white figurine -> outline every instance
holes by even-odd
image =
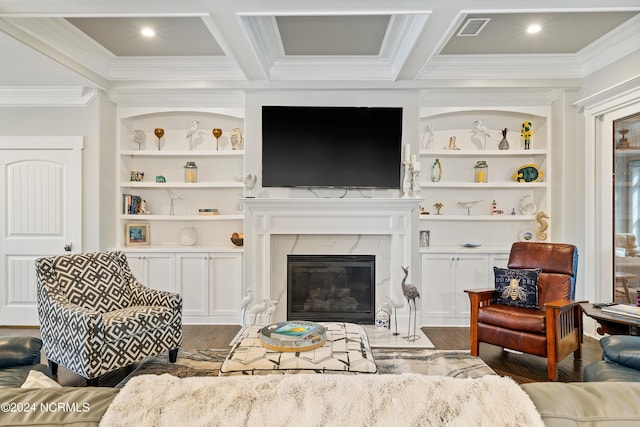
[[[475,126],[474,131],[478,134],[484,137],[484,142],[483,149],[486,149],[486,140],[488,136],[490,136],[489,130],[485,124],[484,123],[482,119],[479,119],[474,122]]]
[[[146,200],[142,200],[140,206],[140,214],[149,214],[151,213],[148,209],[147,205]]]
[[[200,123],[198,120],[194,120],[190,128],[187,133],[186,138],[188,139],[189,143],[189,149],[191,150],[193,149],[192,140],[193,135],[195,134],[198,129],[198,124]]]

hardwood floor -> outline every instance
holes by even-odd
[[[528,354],[518,354],[506,351],[499,347],[481,343],[480,352],[480,358],[488,364],[499,375],[512,377],[517,383],[542,382],[547,382],[547,366],[546,359]],[[194,325],[184,325],[183,330],[183,348],[202,349],[226,348],[239,330],[239,325],[210,326]],[[582,371],[585,366],[602,358],[602,351],[597,340],[585,336],[584,340],[582,361],[575,361],[571,355],[559,363],[559,382],[582,382]],[[469,350],[469,329],[453,327],[423,327],[422,330],[433,343],[438,350]],[[60,367],[57,380],[62,386],[85,386],[85,379],[76,374]],[[131,366],[106,375],[100,379],[100,386],[112,387],[132,371],[136,366]],[[7,336],[26,335],[39,337],[39,328],[0,328],[0,336]],[[47,362],[43,353],[43,363]]]

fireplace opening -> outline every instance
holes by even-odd
[[[373,324],[375,315],[374,311],[375,299],[375,255],[287,255],[287,320],[329,321],[341,321],[365,324]]]

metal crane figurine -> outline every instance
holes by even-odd
[[[416,341],[419,337],[416,333],[417,311],[415,299],[421,297],[415,285],[405,283],[408,276],[409,267],[401,267],[404,272],[404,276],[401,283],[402,291],[405,298],[407,299],[409,308],[409,315],[408,336],[406,337],[408,341]],[[411,301],[413,301],[413,330],[414,334],[411,334],[411,316],[412,314]]]

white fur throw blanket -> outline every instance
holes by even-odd
[[[288,426],[462,426],[543,426],[543,422],[527,394],[510,378],[489,375],[474,379],[463,379],[415,374],[387,375],[283,375],[177,378],[168,374],[158,375],[144,375],[131,379],[115,398],[102,420],[101,426]]]

